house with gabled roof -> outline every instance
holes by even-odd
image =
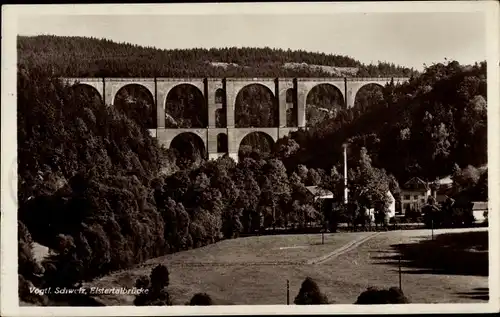
[[[401,206],[403,215],[408,209],[419,210],[427,203],[428,198],[431,194],[431,189],[428,183],[417,177],[413,177],[405,183],[401,188]]]

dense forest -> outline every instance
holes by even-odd
[[[336,117],[325,120],[299,136],[294,137],[298,142],[302,152],[295,156],[292,160],[310,166],[327,168],[340,159],[341,145],[348,142],[350,151],[357,153],[362,146],[367,149],[375,166],[383,167],[401,181],[405,181],[414,175],[430,181],[451,174],[455,165],[462,167],[469,165],[481,166],[487,163],[487,114],[486,91],[486,62],[470,66],[463,66],[454,61],[428,67],[422,75],[401,86],[387,85],[379,96],[374,95],[370,108],[341,110]],[[307,153],[315,153],[313,158]]]
[[[454,61],[432,65],[401,86],[388,85],[382,89],[369,90],[354,109],[338,109],[326,117],[311,116],[317,121],[306,130],[301,130],[268,145],[267,154],[246,143],[238,164],[228,157],[210,161],[199,158],[200,153],[185,153],[160,147],[147,130],[154,121],[147,96],[139,97],[133,90],[122,92],[115,107],[105,107],[90,91],[79,91],[63,85],[57,76],[207,76],[249,75],[282,76],[289,73],[275,65],[286,61],[368,68],[347,57],[266,49],[177,50],[165,51],[94,39],[42,36],[19,39],[18,102],[18,212],[20,295],[24,300],[44,304],[47,299],[31,295],[27,286],[72,286],[119,269],[123,269],[163,254],[203,246],[217,241],[278,228],[293,228],[300,231],[319,222],[334,231],[339,222],[358,224],[365,222],[363,208],[377,208],[377,222],[382,223],[387,206],[386,190],[398,193],[399,184],[414,175],[429,181],[451,173],[460,184],[460,189],[476,199],[487,200],[487,173],[480,174],[475,167],[487,164],[486,63],[464,66]],[[309,196],[306,186],[320,185],[333,191],[336,197],[342,197],[343,185],[341,150],[346,142],[349,150],[349,186],[351,201],[349,205],[320,206]],[[251,67],[244,70],[211,68],[201,61],[212,60],[259,66],[264,60],[269,67]],[[33,241],[47,246],[55,252],[41,263],[35,261],[32,251]],[[396,73],[407,75],[402,67],[389,67],[386,76]],[[203,119],[192,118],[180,125],[204,125]],[[322,90],[312,97],[311,103],[321,103]],[[172,98],[178,114],[186,111],[174,103],[187,101]],[[238,120],[257,120],[251,112]],[[185,155],[198,156],[196,160],[186,160]],[[294,75],[305,77],[309,73],[305,72]]]
[[[347,56],[267,48],[238,48],[234,47],[217,49],[188,49],[162,50],[151,47],[144,47],[127,43],[118,43],[105,39],[77,37],[42,36],[26,37],[18,37],[18,61],[31,69],[37,68],[48,69],[53,76],[84,77],[333,77],[330,73],[316,69],[301,68],[293,69],[283,67],[284,63],[292,62],[341,67],[358,67],[357,77],[397,76],[410,77],[416,74],[416,70],[387,63],[379,63],[375,65],[365,65]],[[235,64],[227,67],[212,66],[211,62]]]

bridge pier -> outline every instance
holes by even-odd
[[[226,90],[223,79],[219,78],[207,78],[206,90],[208,113],[208,128],[218,128],[216,124],[216,114],[218,109],[223,109],[225,101],[223,99],[221,103],[217,102],[217,90],[221,89],[224,93]]]
[[[225,86],[226,88],[226,126],[229,130],[229,128],[234,128],[235,124],[234,120],[234,116],[235,106],[237,94],[238,91],[236,91],[235,82],[231,80],[226,80]]]
[[[366,84],[363,83],[346,81],[346,92],[345,103],[347,108],[353,108],[355,104],[355,101],[356,95],[361,88]]]
[[[280,78],[278,81],[278,97],[279,119],[279,128],[287,127],[287,110],[296,108],[295,98],[294,97],[296,93],[296,88],[293,79],[284,79]],[[287,100],[287,95],[290,90],[292,94],[292,100]]]
[[[208,142],[207,151],[209,159],[215,158],[215,159],[219,157],[224,155],[228,150],[228,143],[229,133],[227,128],[207,128],[207,138]],[[226,146],[222,149],[218,148],[221,144]]]

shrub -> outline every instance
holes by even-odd
[[[150,279],[151,283],[151,287],[154,289],[162,289],[168,286],[169,284],[169,273],[167,267],[161,264],[158,264],[151,272]]]
[[[307,277],[302,284],[298,294],[293,302],[297,305],[311,305],[328,304],[328,299],[326,295],[322,294],[318,286],[315,281],[311,277]]]
[[[213,301],[209,295],[205,293],[198,293],[194,295],[190,301],[189,305],[194,306],[205,306],[214,305]]]
[[[135,287],[139,289],[145,289],[149,287],[150,282],[148,277],[144,275],[142,276],[141,276],[136,280]]]
[[[355,304],[400,304],[409,303],[408,299],[404,294],[400,288],[392,287],[387,290],[383,289],[379,289],[375,287],[371,287],[367,289],[367,290],[360,294]]]
[[[169,294],[166,288],[169,283],[169,273],[167,267],[161,264],[152,269],[149,280],[147,276],[142,276],[137,279],[135,284],[137,288],[141,287],[143,288],[149,286],[148,291],[144,293],[137,295],[134,301],[134,305],[139,306],[157,306],[172,305],[171,299]]]

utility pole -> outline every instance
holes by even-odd
[[[344,202],[347,206],[348,201],[348,197],[347,178],[347,144],[343,144],[344,152]]]
[[[399,255],[399,259],[398,263],[399,269],[399,288],[402,292],[402,279],[401,264],[401,255]]]
[[[434,235],[433,230],[434,232],[434,226],[433,222],[434,222],[432,218],[431,220],[431,240],[434,240]]]
[[[289,305],[289,281],[287,278],[287,305]]]

